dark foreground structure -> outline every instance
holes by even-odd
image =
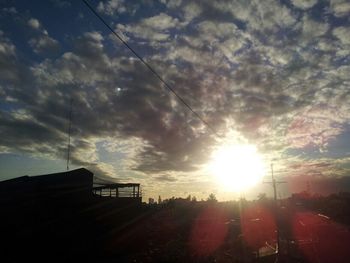
[[[349,215],[350,194],[341,194],[323,198],[313,198],[302,195],[282,200],[276,205],[276,201],[265,198],[251,201],[244,200],[225,202],[220,202],[210,199],[206,201],[197,201],[190,198],[173,198],[148,206],[141,203],[140,184],[111,184],[97,185],[91,172],[85,169],[79,169],[70,172],[30,177],[26,176],[0,182],[0,203],[1,207],[0,226],[1,239],[0,252],[0,262],[142,262],[146,263],[161,262],[186,262],[207,263],[212,262],[271,263],[275,262],[296,263],[346,263],[350,257],[349,248],[350,240]]]
[[[142,212],[140,186],[139,184],[112,184],[95,186],[93,180],[93,173],[81,167],[81,169],[60,173],[36,176],[25,176],[0,182],[0,203],[1,207],[0,230],[2,241],[0,262],[21,262],[31,260],[38,262],[64,262],[97,259],[104,254],[102,250],[107,236],[111,234],[111,229],[117,232],[135,217]]]

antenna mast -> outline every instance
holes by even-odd
[[[72,110],[73,100],[71,97],[70,104],[69,119],[68,136],[67,154],[67,171],[69,170],[69,166],[70,152],[70,143],[71,131],[72,115]]]

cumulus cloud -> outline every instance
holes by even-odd
[[[340,40],[343,45],[350,45],[350,27],[338,27],[333,30],[333,35],[335,36]]]
[[[301,9],[305,10],[310,8],[314,6],[317,2],[317,0],[292,0],[293,5]]]
[[[38,20],[34,18],[30,18],[28,21],[28,25],[32,28],[34,29],[38,29],[40,28],[40,24],[39,20]]]
[[[310,40],[323,35],[326,33],[329,27],[326,23],[317,22],[306,15],[304,15],[302,21],[302,30],[303,38]]]
[[[199,4],[195,2],[188,2],[183,8],[184,15],[185,21],[189,22],[196,17],[202,12],[202,10]]]
[[[126,12],[126,8],[124,5],[124,0],[111,0],[104,2],[100,1],[97,7],[97,8],[99,12],[109,15],[112,15]]]
[[[36,54],[43,54],[47,55],[50,54],[52,55],[57,53],[60,49],[60,45],[58,41],[51,37],[49,35],[47,31],[42,25],[39,20],[35,19],[36,18],[32,18],[28,20],[28,24],[31,28],[35,30],[35,36],[31,38],[28,42],[28,43]]]
[[[229,13],[235,18],[247,23],[247,26],[253,30],[264,32],[265,31],[276,31],[278,28],[291,27],[297,20],[289,9],[278,2],[272,0],[264,1],[264,2],[256,0],[252,1],[241,1],[239,0],[231,1],[227,1],[207,2],[206,10],[203,12],[212,15],[214,19],[230,19]]]
[[[179,20],[168,15],[164,13],[161,13],[155,16],[143,19],[137,24],[125,25],[119,24],[116,29],[124,33],[129,33],[139,38],[145,39],[151,41],[164,41],[168,39],[170,35],[169,32],[170,29],[175,28],[179,26]]]
[[[191,107],[220,134],[257,144],[260,151],[271,156],[288,155],[289,151],[303,151],[311,146],[325,154],[330,143],[336,140],[345,130],[350,114],[348,83],[350,74],[346,61],[349,34],[347,25],[334,26],[331,21],[317,20],[310,14],[290,9],[279,1],[226,1],[162,1],[162,7],[169,6],[168,10],[145,12],[132,19],[116,20],[115,26],[140,53]],[[218,141],[194,115],[168,92],[143,64],[132,56],[122,45],[115,45],[97,25],[95,30],[87,30],[66,39],[68,43],[62,53],[39,59],[33,63],[21,62],[15,45],[4,33],[0,34],[0,91],[2,102],[12,106],[1,109],[0,144],[3,150],[49,155],[53,158],[65,158],[67,130],[70,101],[73,100],[72,136],[72,163],[89,167],[99,174],[113,177],[117,173],[125,178],[134,175],[146,184],[150,182],[181,182],[182,178],[199,180],[198,172],[207,162],[211,151]],[[32,18],[27,23],[34,31],[28,42],[37,54],[52,54],[59,46],[58,41],[51,37],[38,20]],[[124,1],[108,1],[97,4],[99,11],[111,16],[128,13]],[[298,8],[310,9],[317,1],[292,1]],[[317,163],[304,168],[316,171],[321,165]],[[305,173],[295,165],[293,170]]]
[[[53,54],[57,53],[60,49],[60,45],[57,40],[54,39],[46,35],[45,35],[38,38],[32,38],[29,42],[30,45],[33,49],[35,53],[48,53]]]
[[[164,4],[169,8],[175,8],[180,6],[182,2],[182,0],[160,0],[160,2]]]
[[[20,66],[18,62],[16,50],[15,46],[10,39],[5,36],[3,31],[0,31],[0,77],[3,82],[9,81],[11,83],[16,83],[20,82]]]
[[[350,3],[346,0],[330,0],[330,8],[332,12],[333,12],[335,16],[340,17],[345,17],[345,16],[350,14]]]

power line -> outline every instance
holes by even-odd
[[[192,108],[166,81],[157,73],[155,69],[142,58],[124,39],[117,33],[115,31],[95,10],[86,0],[82,0],[85,4],[91,11],[117,38],[145,65],[161,82],[169,91],[173,93],[178,100],[184,105],[203,123],[212,133],[218,137],[220,137],[212,126],[207,122],[195,111]]]

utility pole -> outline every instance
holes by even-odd
[[[277,195],[277,184],[287,183],[284,181],[276,181],[275,177],[274,179],[273,167],[273,163],[271,161],[271,182],[263,182],[272,185],[274,193],[275,211],[276,223],[277,221],[276,228],[277,226],[276,233],[277,245],[276,249],[277,257],[278,259],[280,252],[280,234],[278,220],[278,211],[279,209]]]
[[[243,222],[243,194],[241,191],[239,201],[239,209],[240,223],[241,232],[242,238],[241,242],[242,248],[242,254],[243,262],[246,262],[246,250],[245,243],[243,241],[244,237],[243,236],[243,226],[242,228]]]
[[[276,183],[273,172],[273,163],[271,163],[271,174],[272,184],[274,192],[274,199],[277,204],[277,196]]]

